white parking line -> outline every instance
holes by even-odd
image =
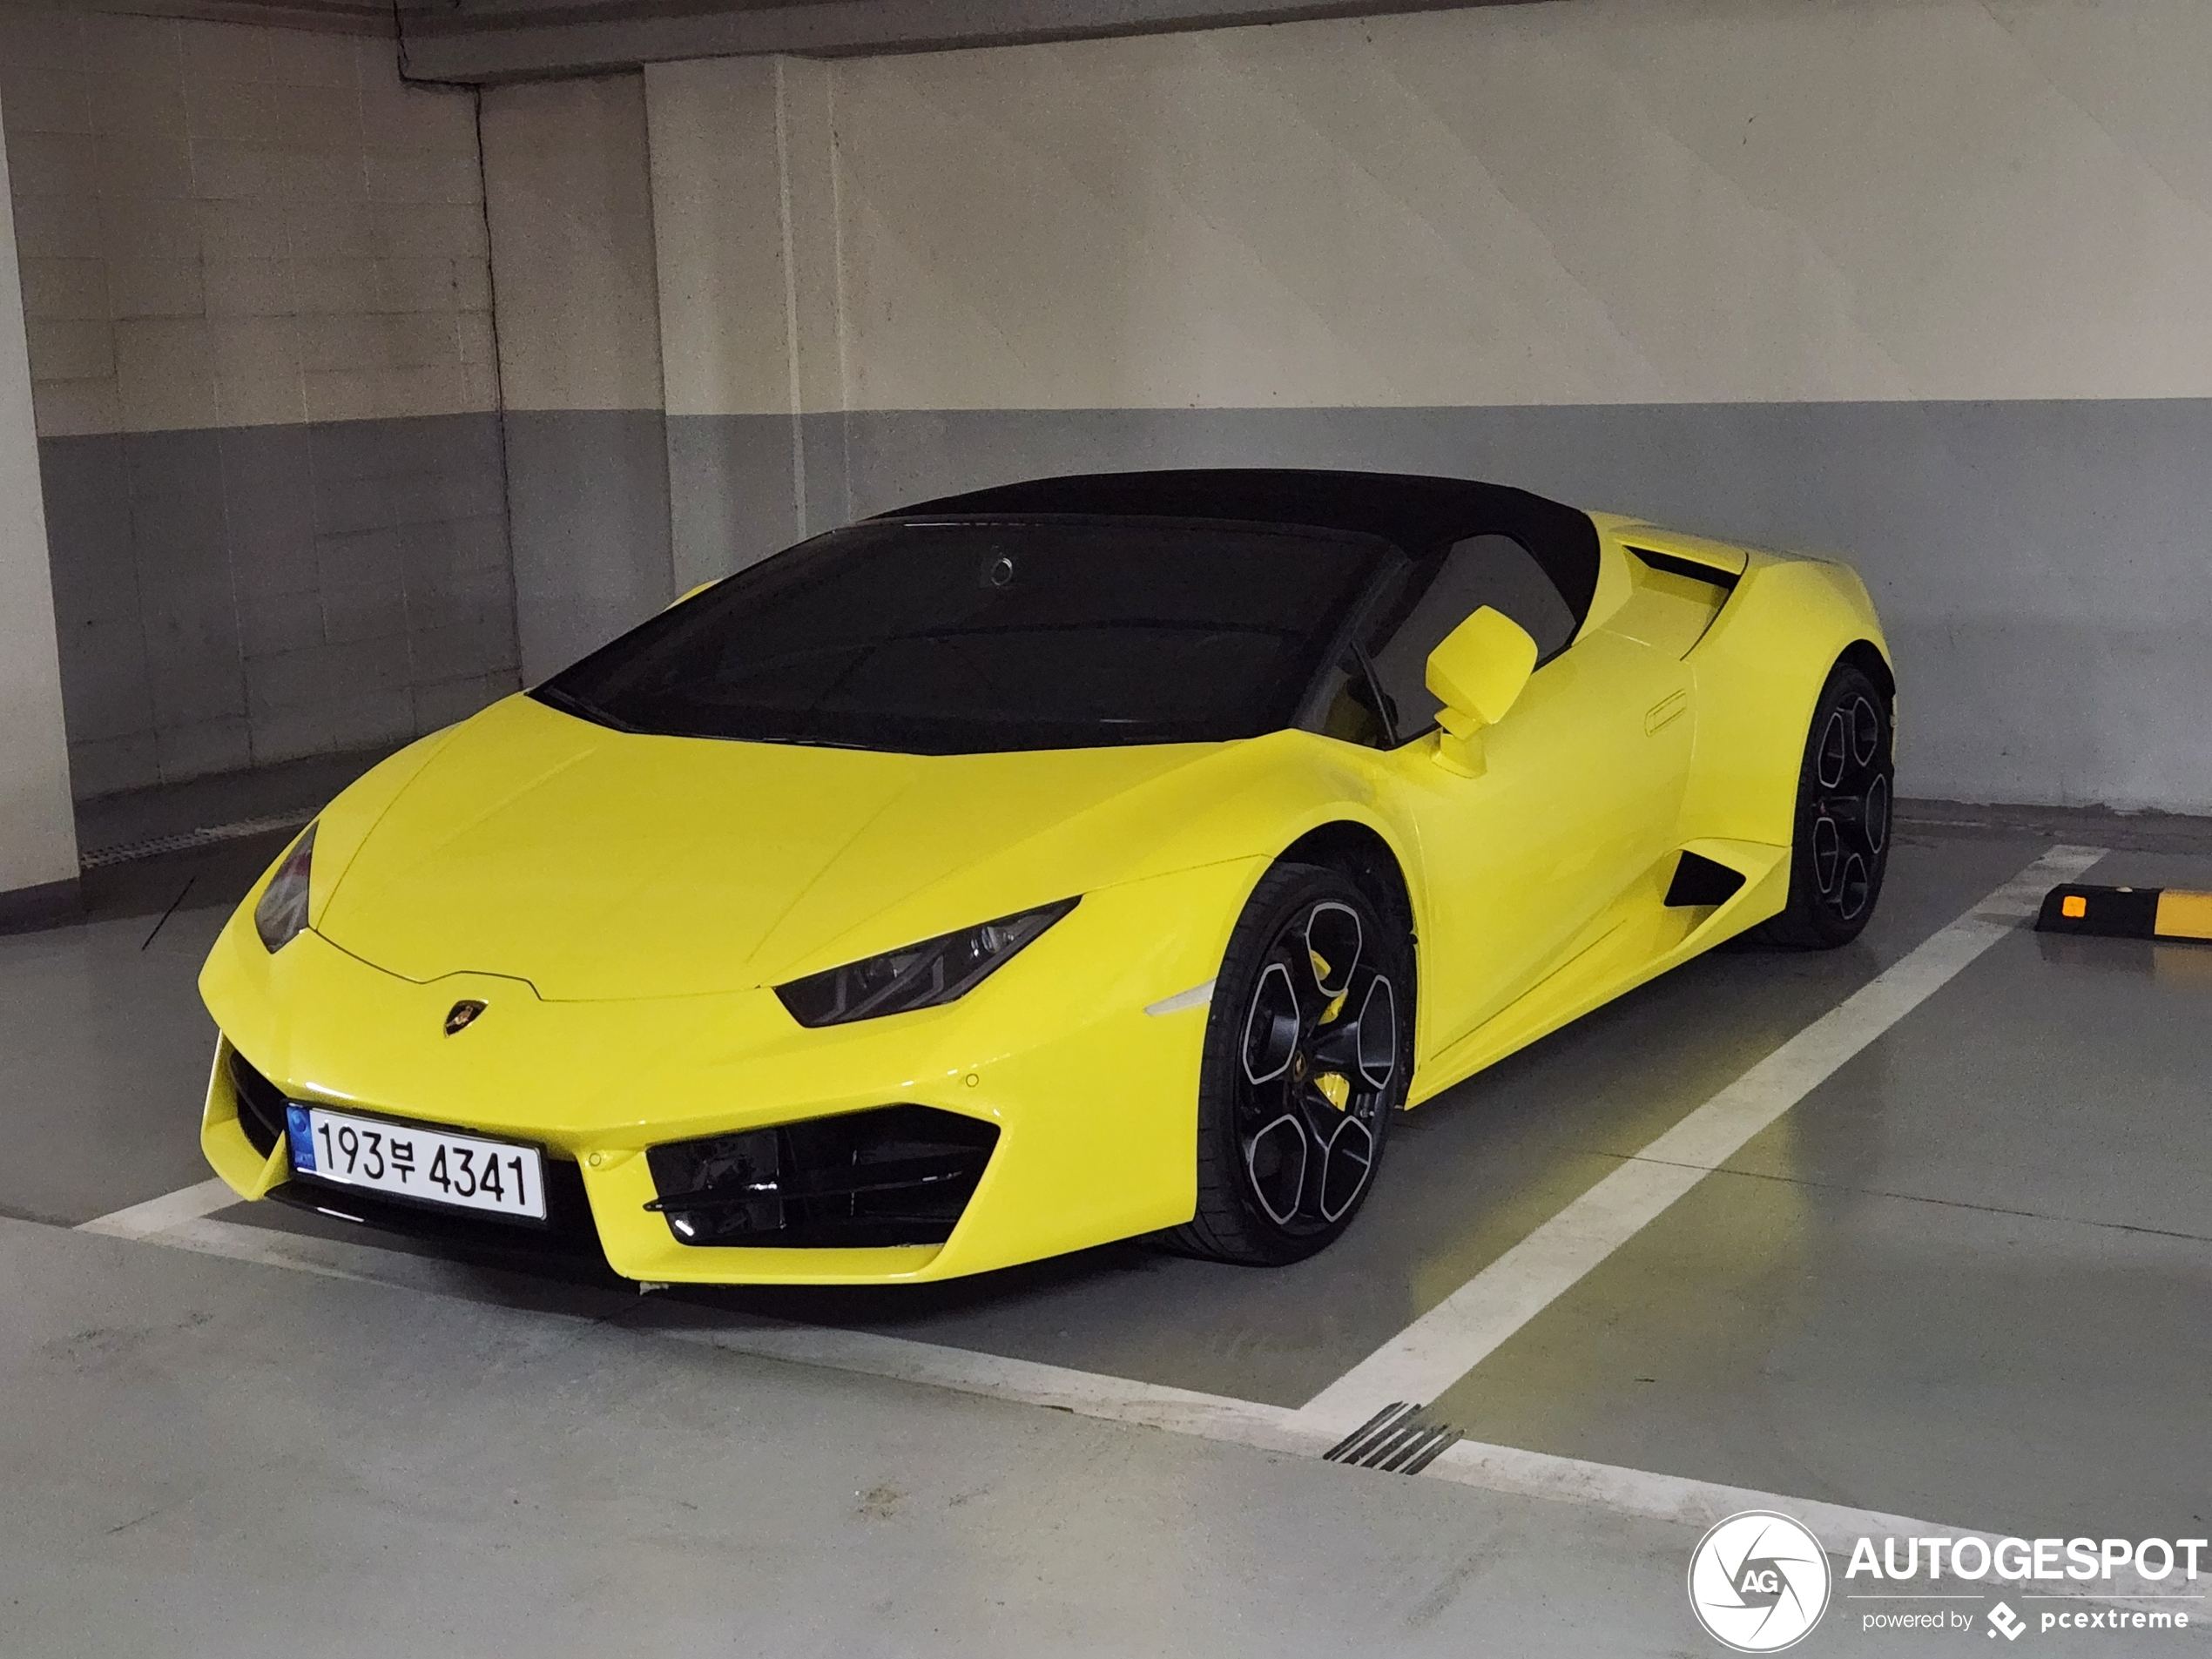
[[[1027,1360],[869,1332],[723,1314],[689,1303],[572,1284],[560,1289],[575,1311],[553,1316],[614,1322],[638,1333],[760,1357],[933,1386],[1217,1440],[1318,1455],[1331,1441],[1290,1426],[1291,1409]],[[525,1273],[486,1269],[359,1241],[294,1233],[212,1218],[198,1207],[205,1184],[77,1228],[194,1253],[482,1305],[496,1302],[489,1291],[498,1285],[544,1286],[548,1282]],[[171,1204],[175,1219],[167,1227],[105,1224],[146,1214]],[[226,1189],[219,1207],[241,1201]]]
[[[2054,848],[1674,1125],[1300,1408],[1299,1422],[1322,1434],[1347,1433],[1388,1401],[1432,1401],[1796,1103],[2035,912],[2049,886],[2075,879],[2104,856],[2104,848],[2062,846]]]
[[[495,1299],[489,1292],[496,1283],[542,1285],[548,1281],[531,1275],[477,1267],[441,1257],[226,1221],[209,1215],[185,1217],[163,1230],[121,1231],[91,1222],[77,1231],[99,1231],[194,1253],[480,1303]],[[633,1306],[633,1297],[590,1287],[569,1287],[597,1317]],[[229,1193],[225,1206],[243,1202]]]
[[[146,1238],[243,1201],[219,1178],[212,1179],[80,1224],[76,1230],[125,1238]]]
[[[708,1323],[718,1316],[664,1302],[623,1322],[626,1326],[663,1337],[760,1357],[941,1387],[1123,1422],[1141,1424],[1204,1439],[1318,1455],[1331,1442],[1293,1426],[1288,1408],[980,1352],[848,1329],[766,1323],[738,1325]]]

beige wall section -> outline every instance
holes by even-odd
[[[806,408],[1143,408],[2159,397],[2211,393],[2212,104],[2202,96],[2201,65],[2212,57],[2212,10],[2190,0],[1885,0],[1831,7],[1782,0],[1583,1],[1206,33],[786,65],[779,80],[758,62],[677,65],[649,71],[661,200],[700,204],[685,226],[662,226],[664,328],[702,360],[671,412],[743,415],[791,408],[767,372],[765,103],[777,93],[779,214],[828,196],[836,353],[797,319]],[[704,179],[737,186],[708,203]]]
[[[853,408],[857,340],[847,310],[844,170],[839,160],[836,98],[839,78],[833,64],[783,57],[775,61],[783,178],[782,227],[787,272],[787,327],[790,344],[792,408],[800,414]]]
[[[835,138],[836,65],[819,61],[778,57],[714,60],[648,66],[644,72],[651,115],[652,183],[661,289],[662,356],[666,365],[669,415],[823,413],[847,407],[848,339],[844,319],[842,184]]]
[[[14,185],[39,432],[48,436],[449,414],[493,408],[488,267],[471,93],[402,85],[388,39],[0,4],[0,94],[16,164]]]
[[[660,336],[655,272],[654,226],[643,79],[629,75],[488,89],[484,95],[483,146],[498,288],[502,377],[507,407],[517,410],[658,409],[662,403]]]
[[[805,419],[850,407],[850,334],[846,326],[840,172],[835,150],[835,69],[826,63],[779,57],[651,65],[645,69],[671,488],[671,568],[679,590],[713,577],[786,541],[846,520],[853,511],[841,426]],[[742,439],[696,419],[737,414],[756,420]]]
[[[40,481],[12,219],[0,212],[0,894],[77,880],[78,867]],[[0,185],[10,172],[3,119],[0,119]],[[4,95],[0,93],[0,118],[5,118]]]
[[[732,413],[787,413],[792,408],[793,368],[787,317],[789,272],[779,59],[749,58],[649,65],[643,73],[650,114],[652,205],[659,283],[659,316],[667,412],[671,415]]]

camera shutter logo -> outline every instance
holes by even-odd
[[[1778,1652],[1797,1643],[1816,1626],[1828,1605],[1831,1586],[1831,1567],[1819,1541],[1798,1521],[1774,1512],[1750,1511],[1727,1517],[1710,1529],[1693,1551],[1688,1581],[1689,1602],[1698,1621],[1710,1636],[1735,1651],[1758,1654]]]

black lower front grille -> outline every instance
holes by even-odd
[[[266,1158],[286,1131],[287,1099],[280,1090],[233,1049],[230,1055],[229,1069],[236,1102],[238,1120],[241,1130],[255,1150]]]
[[[548,1215],[544,1223],[483,1216],[376,1195],[357,1188],[298,1176],[272,1189],[266,1196],[287,1204],[395,1232],[456,1243],[604,1260],[581,1173],[576,1163],[547,1157],[543,1166]],[[254,1150],[266,1157],[287,1130],[288,1097],[234,1049],[228,1060],[240,1130]]]
[[[909,1103],[649,1148],[646,1157],[658,1197],[645,1207],[663,1215],[678,1242],[698,1246],[850,1247],[941,1243],[949,1237],[981,1177],[998,1136],[995,1123]]]
[[[356,1188],[298,1177],[271,1190],[267,1197],[300,1208],[397,1233],[497,1250],[604,1261],[579,1167],[574,1163],[546,1158],[542,1165],[548,1212],[544,1224],[496,1217],[379,1196]]]

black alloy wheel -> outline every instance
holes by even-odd
[[[1380,907],[1342,873],[1316,867],[1280,865],[1258,884],[1231,939],[1212,1001],[1199,1093],[1197,1212],[1171,1239],[1190,1252],[1248,1264],[1282,1264],[1313,1254],[1341,1234],[1372,1187],[1393,1112],[1402,1105],[1411,1067],[1410,942],[1404,921],[1386,920]]]
[[[1878,901],[1889,852],[1893,786],[1892,724],[1888,698],[1858,667],[1845,662],[1832,671],[1817,705],[1801,768],[1794,835],[1790,900],[1784,911],[1754,931],[1752,937],[1762,942],[1798,948],[1832,948],[1848,942],[1862,931]]]

